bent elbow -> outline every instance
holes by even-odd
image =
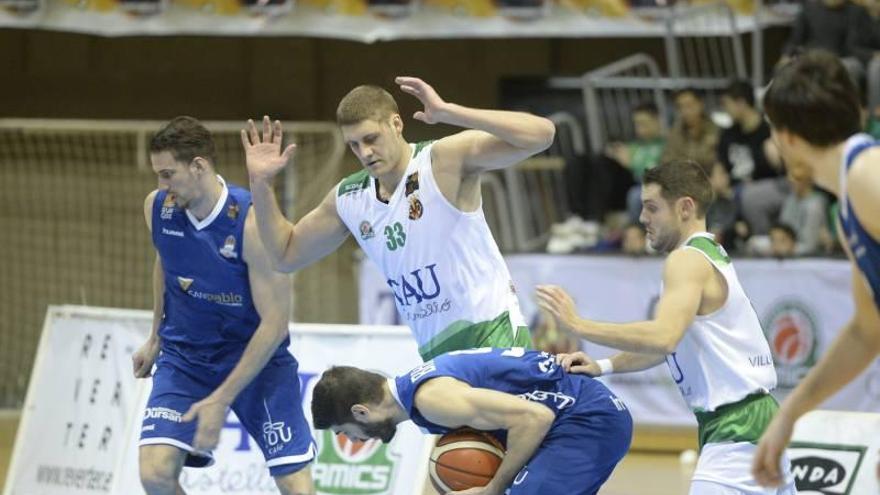
[[[539,152],[548,149],[553,143],[555,139],[556,129],[555,124],[548,119],[544,119],[544,129],[541,135],[541,139],[539,143]]]

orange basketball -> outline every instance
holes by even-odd
[[[434,486],[440,493],[484,486],[493,478],[504,456],[504,449],[498,440],[486,433],[470,429],[461,429],[443,435],[437,443],[431,455],[429,468],[431,481]]]

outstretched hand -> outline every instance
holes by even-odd
[[[443,121],[444,116],[447,104],[430,85],[418,78],[414,77],[401,76],[395,78],[395,83],[399,85],[400,89],[405,92],[416,97],[424,105],[424,110],[415,112],[413,118],[429,124],[435,124]]]
[[[539,307],[550,313],[556,320],[561,328],[570,331],[575,327],[578,319],[574,302],[570,295],[561,287],[549,285],[541,285],[536,288],[537,303]]]
[[[252,119],[248,121],[246,128],[240,131],[242,143],[245,151],[247,168],[251,180],[270,180],[281,171],[293,155],[296,145],[292,144],[286,147],[282,153],[281,149],[283,137],[281,122],[277,120],[272,124],[268,116],[264,116],[262,122],[262,137]]]

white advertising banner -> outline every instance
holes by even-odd
[[[4,495],[119,494],[144,494],[139,482],[137,448],[143,411],[152,382],[132,378],[130,355],[149,333],[151,312],[72,307],[50,308],[23,415]],[[318,495],[408,495],[421,492],[430,439],[410,423],[402,424],[393,442],[387,445],[377,441],[353,442],[324,430],[315,435],[318,451],[313,473]],[[408,330],[402,327],[382,327],[294,324],[291,333],[291,349],[301,365],[299,369],[305,411],[310,418],[311,391],[324,369],[340,363],[371,369],[391,375],[402,373],[422,363]],[[189,495],[205,495],[278,493],[257,445],[230,411],[222,432],[213,467],[184,470],[180,482]],[[94,362],[79,357],[85,348],[83,342],[93,342]],[[116,388],[121,388],[118,406],[107,407],[104,402],[113,401]]]
[[[820,410],[809,413],[796,423],[792,443],[788,450],[799,495],[855,495],[880,493],[876,469],[880,458],[880,414]]]
[[[798,260],[733,260],[737,273],[760,318],[773,353],[779,379],[777,397],[784,397],[814,364],[852,314],[849,264],[844,260],[802,259]],[[526,320],[534,329],[540,322],[533,295],[535,286],[541,284],[558,284],[571,293],[581,314],[592,319],[615,322],[637,321],[649,318],[660,292],[662,259],[594,256],[515,255],[506,258]],[[640,373],[612,375],[601,379],[626,401],[637,423],[668,426],[695,425],[693,417],[684,404],[666,366],[662,365]],[[399,324],[393,296],[383,278],[372,263],[365,261],[361,266],[360,289],[361,322],[373,324]],[[871,411],[880,409],[880,363],[876,362],[865,373],[823,404],[824,409]],[[614,350],[584,342],[584,349],[596,358],[608,357]]]

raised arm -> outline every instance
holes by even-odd
[[[481,493],[501,495],[512,482],[514,478],[538,448],[555,419],[554,413],[546,406],[503,393],[487,389],[475,388],[451,378],[443,377],[428,381],[420,387],[415,397],[415,404],[420,413],[432,423],[452,428],[468,426],[481,430],[508,430],[507,452],[494,477]]]
[[[442,123],[470,129],[442,139],[434,144],[433,153],[435,159],[440,158],[444,167],[461,174],[472,174],[510,166],[546,149],[552,144],[555,133],[555,126],[549,119],[522,112],[476,109],[445,102],[430,85],[415,77],[398,77],[395,81],[403,91],[416,97],[424,106],[424,110],[415,113],[413,118],[431,124]]]
[[[311,211],[295,224],[285,218],[277,202],[272,183],[275,177],[293,156],[295,145],[291,144],[281,153],[281,147],[283,135],[280,121],[272,122],[264,115],[262,138],[258,132],[253,121],[248,121],[247,129],[240,132],[246,155],[252,197],[259,234],[272,265],[278,271],[291,272],[306,266],[335,251],[348,235],[348,230],[337,213],[335,201],[335,190],[331,190],[317,207]]]
[[[652,320],[619,324],[593,321],[580,318],[575,311],[574,301],[563,289],[553,286],[539,286],[537,290],[538,304],[555,316],[561,327],[589,341],[629,352],[664,355],[672,353],[697,314],[701,300],[703,288],[714,269],[701,253],[691,249],[678,249],[669,254],[664,267],[664,289],[657,306],[656,317]]]

